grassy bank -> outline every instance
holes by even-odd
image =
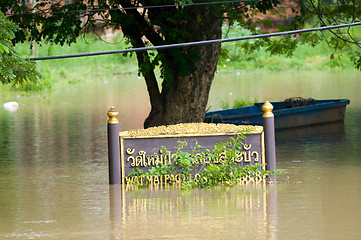
[[[256,51],[252,54],[243,54],[241,47],[238,54],[232,54],[219,60],[218,69],[219,72],[231,72],[254,71],[318,71],[339,70],[352,69],[353,66],[349,59],[349,56],[335,54],[327,48],[326,44],[321,44],[313,48],[313,47],[306,45],[301,45],[295,50],[294,54],[291,58],[281,55],[271,55],[263,49]],[[224,47],[232,50],[229,52],[236,52],[237,44],[235,43],[226,43],[231,46],[226,46]]]
[[[122,54],[108,54],[110,55],[105,55],[74,58],[36,61],[37,69],[43,76],[44,78],[42,82],[38,84],[26,84],[17,90],[38,90],[51,89],[54,83],[63,82],[70,84],[86,81],[89,79],[96,79],[96,76],[103,77],[109,75],[116,75],[137,74],[137,64],[135,56],[127,57]],[[15,49],[26,57],[64,55],[78,53],[97,52],[123,49],[130,48],[120,36],[118,36],[108,42],[102,41],[93,35],[87,35],[86,38],[79,39],[78,42],[69,46],[60,46],[52,44],[43,43],[33,47],[33,51],[37,55],[31,55],[30,44],[28,43],[18,44]],[[11,89],[10,85],[4,86],[3,84],[2,89]]]
[[[343,55],[339,52],[335,52],[330,49],[325,40],[314,47],[300,43],[291,57],[287,57],[284,55],[272,55],[267,51],[266,47],[258,47],[254,44],[259,40],[247,40],[245,41],[238,41],[223,43],[221,55],[218,67],[218,71],[223,72],[259,71],[318,71],[339,70],[350,69],[354,67],[350,60],[350,56]],[[231,30],[224,26],[223,29],[223,38],[233,38],[251,35],[251,32],[237,25],[234,25]],[[247,45],[249,49],[255,48],[255,50],[250,53],[246,53]]]
[[[223,43],[222,50],[222,56],[219,61],[218,68],[218,73],[231,72],[254,71],[315,71],[340,70],[353,68],[348,56],[334,54],[334,58],[331,57],[332,53],[325,44],[320,44],[314,48],[307,45],[302,45],[298,47],[291,58],[283,56],[272,56],[263,49],[259,49],[251,54],[245,54],[239,42]],[[99,77],[103,77],[107,75],[116,75],[137,74],[137,64],[135,55],[129,57],[122,54],[112,54],[108,55],[52,60],[37,61],[37,70],[44,76],[44,80],[37,84],[27,83],[18,90],[38,90],[51,89],[54,84],[61,81],[71,84],[87,80],[90,76],[99,75]],[[33,48],[38,56],[48,56],[114,50],[130,48],[120,36],[110,40],[110,43],[99,40],[93,35],[87,35],[86,38],[79,39],[77,43],[70,46],[60,46],[44,43]],[[25,43],[16,45],[16,49],[25,56],[31,57],[29,45]],[[2,89],[12,89],[9,85],[3,86]]]

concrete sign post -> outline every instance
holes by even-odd
[[[275,141],[275,134],[274,119],[274,115],[272,112],[273,108],[272,104],[267,101],[266,101],[262,107],[263,112],[264,110],[263,118],[263,122],[265,141],[265,149],[266,165],[266,169],[270,171],[272,171],[276,170],[276,162]],[[273,181],[277,179],[275,174],[270,174],[269,179]]]

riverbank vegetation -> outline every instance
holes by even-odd
[[[248,96],[249,97],[245,97],[237,98],[234,100],[233,99],[233,103],[230,104],[227,100],[223,99],[219,100],[221,101],[220,104],[221,109],[225,109],[236,108],[244,107],[254,105],[254,103],[259,102],[259,100],[257,97],[253,98],[253,99]]]
[[[293,53],[291,52],[292,55],[272,55],[267,51],[267,47],[258,47],[257,40],[237,41],[225,43],[222,44],[221,56],[218,63],[218,72],[231,72],[254,71],[321,71],[353,69],[354,65],[350,60],[351,56],[344,52],[340,51],[336,52],[330,48],[331,43],[322,39],[318,39],[318,44],[314,46],[310,44],[299,44]],[[233,38],[251,35],[251,32],[237,25],[231,27],[223,26],[223,38]]]
[[[345,70],[354,68],[352,64],[349,60],[350,56],[332,52],[324,41],[314,47],[307,45],[300,45],[291,57],[287,57],[282,55],[270,55],[265,49],[260,48],[248,53],[244,48],[245,44],[251,43],[257,40],[251,40],[249,41],[243,41],[223,43],[222,48],[221,56],[218,63],[217,73],[236,73],[254,71],[335,71]],[[84,81],[88,79],[94,79],[94,75],[97,76],[138,74],[138,69],[135,55],[130,57],[126,57],[122,54],[111,54],[107,55],[62,59],[37,61],[37,69],[45,78],[39,83],[26,82],[21,86],[17,86],[16,90],[25,91],[38,91],[51,89],[55,83],[64,82],[71,84]],[[112,39],[105,41],[101,40],[93,34],[87,34],[76,43],[70,46],[60,46],[48,43],[43,43],[38,45],[34,45],[31,50],[29,43],[17,44],[16,49],[17,51],[27,57],[63,55],[77,53],[82,53],[115,50],[130,48],[129,44],[118,34],[115,34]],[[229,38],[242,36],[246,36],[249,32],[236,26],[231,29],[224,27],[224,38]],[[12,84],[2,84],[0,88],[4,90],[13,90]]]
[[[12,41],[14,40],[15,36],[15,32],[17,32],[19,28],[17,25],[7,20],[2,12],[0,12],[0,83],[5,84],[10,84],[14,86],[18,86],[24,82],[25,79],[28,82],[37,82],[41,77],[35,69],[35,65],[31,62],[24,60],[20,54],[14,49]]]

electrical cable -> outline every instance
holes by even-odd
[[[153,50],[159,50],[171,48],[182,47],[186,47],[199,45],[206,44],[221,43],[246,40],[262,38],[281,36],[288,35],[304,33],[317,31],[321,31],[340,28],[357,26],[361,24],[361,22],[354,23],[344,24],[339,25],[327,26],[315,28],[297,30],[282,32],[271,33],[265,34],[255,35],[240,37],[224,39],[207,40],[203,41],[173,44],[164,45],[149,47],[133,48],[131,49],[115,50],[98,52],[82,53],[63,55],[59,55],[42,57],[26,58],[31,61],[48,60],[56,59],[73,58],[80,57],[93,56],[113,54],[123,53],[138,52],[143,52]]]

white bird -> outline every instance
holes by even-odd
[[[4,109],[10,111],[16,111],[18,109],[19,105],[17,102],[6,102],[8,103],[4,103],[3,106]]]

